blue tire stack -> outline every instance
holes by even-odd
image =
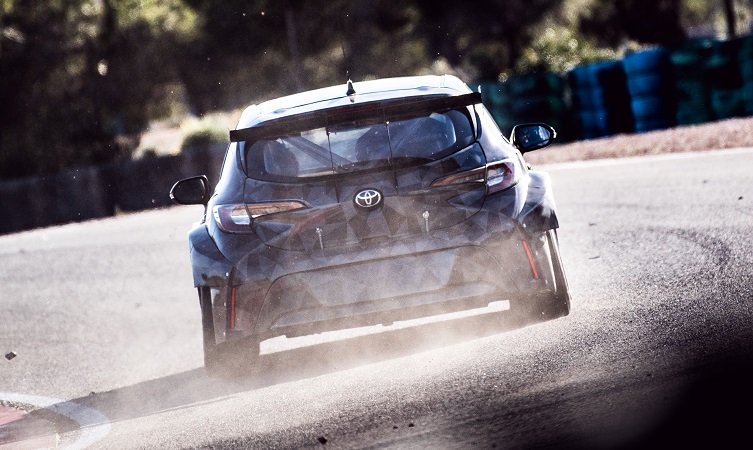
[[[670,58],[672,63],[675,88],[676,112],[675,118],[677,125],[690,125],[703,123],[713,120],[714,116],[711,105],[711,98],[707,73],[705,65],[711,54],[711,49],[714,41],[709,39],[700,39],[686,42],[683,46],[676,49],[671,53]]]
[[[622,61],[627,79],[627,84],[631,99],[631,107],[635,122],[635,132],[644,132],[668,128],[675,124],[675,96],[673,84],[672,66],[668,52],[662,48],[657,48],[633,53],[626,55]]]
[[[619,61],[607,61],[575,67],[568,75],[568,81],[571,91],[571,96],[574,114],[575,127],[581,139],[591,139],[626,132],[631,132],[633,128],[633,119],[630,104],[630,98],[627,91],[625,73]]]

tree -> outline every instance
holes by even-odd
[[[185,102],[195,115],[234,108],[305,89],[346,82],[346,73],[354,80],[445,71],[458,73],[468,81],[498,78],[501,73],[516,70],[566,70],[574,63],[602,57],[629,39],[648,44],[672,45],[686,37],[682,22],[687,20],[689,7],[699,17],[712,9],[708,0],[475,0],[440,4],[427,0],[408,0],[398,3],[375,0],[49,0],[43,2],[0,0],[0,105],[0,178],[53,172],[75,165],[97,163],[128,157],[138,135],[149,120],[169,114],[173,105]]]
[[[239,107],[250,102],[309,88],[345,82],[346,72],[355,81],[376,77],[411,75],[429,71],[436,62],[445,60],[450,68],[458,68],[470,78],[497,78],[503,69],[513,67],[520,56],[521,49],[531,40],[531,27],[563,0],[504,0],[437,4],[427,0],[409,0],[399,3],[376,0],[290,0],[282,1],[260,0],[186,0],[203,19],[201,45],[188,50],[182,72],[195,113],[202,113],[222,105]]]
[[[185,7],[176,0],[166,2],[126,0],[77,0],[34,2],[15,0],[0,0],[1,15],[0,22],[0,110],[0,178],[10,178],[34,174],[53,173],[70,166],[99,163],[129,156],[137,138],[166,96],[165,86],[176,78],[170,64],[182,32],[174,26],[164,26],[170,16],[173,23],[186,15]],[[165,9],[165,5],[178,6],[172,10]]]
[[[734,37],[736,34],[736,22],[734,2],[733,0],[723,0],[724,4],[725,14],[725,19],[727,31],[727,35],[730,37]]]
[[[669,47],[676,45],[686,38],[686,34],[681,22],[683,7],[682,0],[613,0],[592,2],[591,6],[582,12],[580,20],[580,31],[587,35],[597,39],[600,46],[616,48],[628,40],[632,40],[645,44],[656,44]]]
[[[428,37],[430,54],[446,57],[452,66],[466,65],[473,66],[479,79],[496,79],[502,71],[512,69],[520,58],[522,49],[531,41],[534,28],[547,14],[561,5],[562,0],[492,1],[471,0],[449,4],[437,7],[436,3],[428,0],[417,0],[417,4],[420,9],[422,18],[421,31]]]

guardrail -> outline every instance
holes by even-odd
[[[112,216],[118,211],[132,212],[171,205],[169,190],[176,181],[189,176],[203,174],[207,175],[212,185],[216,185],[227,145],[222,143],[202,148],[188,149],[176,156],[151,157],[99,166],[74,169],[52,176],[40,176],[14,180],[0,181],[0,234],[54,225]]]

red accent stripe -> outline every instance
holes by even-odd
[[[231,290],[231,299],[230,320],[230,329],[235,328],[235,307],[236,293],[236,289],[234,286]]]
[[[524,239],[522,242],[529,261],[529,263],[533,272],[533,274],[534,278],[538,280],[539,278],[533,259],[531,252],[527,243]]]

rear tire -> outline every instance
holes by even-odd
[[[571,298],[567,281],[559,250],[558,236],[556,230],[552,229],[547,231],[545,234],[546,245],[548,249],[551,266],[551,276],[553,283],[553,288],[544,293],[533,296],[527,309],[527,314],[528,318],[538,322],[549,320],[568,315],[570,311]]]
[[[552,318],[565,316],[570,313],[571,301],[571,297],[567,280],[560,254],[558,237],[556,229],[552,229],[547,232],[547,238],[549,246],[555,282],[555,291],[548,301],[549,306],[548,311]]]
[[[259,341],[252,338],[248,338],[231,342],[216,343],[210,288],[202,287],[199,291],[199,295],[201,310],[203,338],[203,349],[205,370],[210,377],[219,378],[228,378],[237,377],[247,373],[252,367],[259,355]]]

